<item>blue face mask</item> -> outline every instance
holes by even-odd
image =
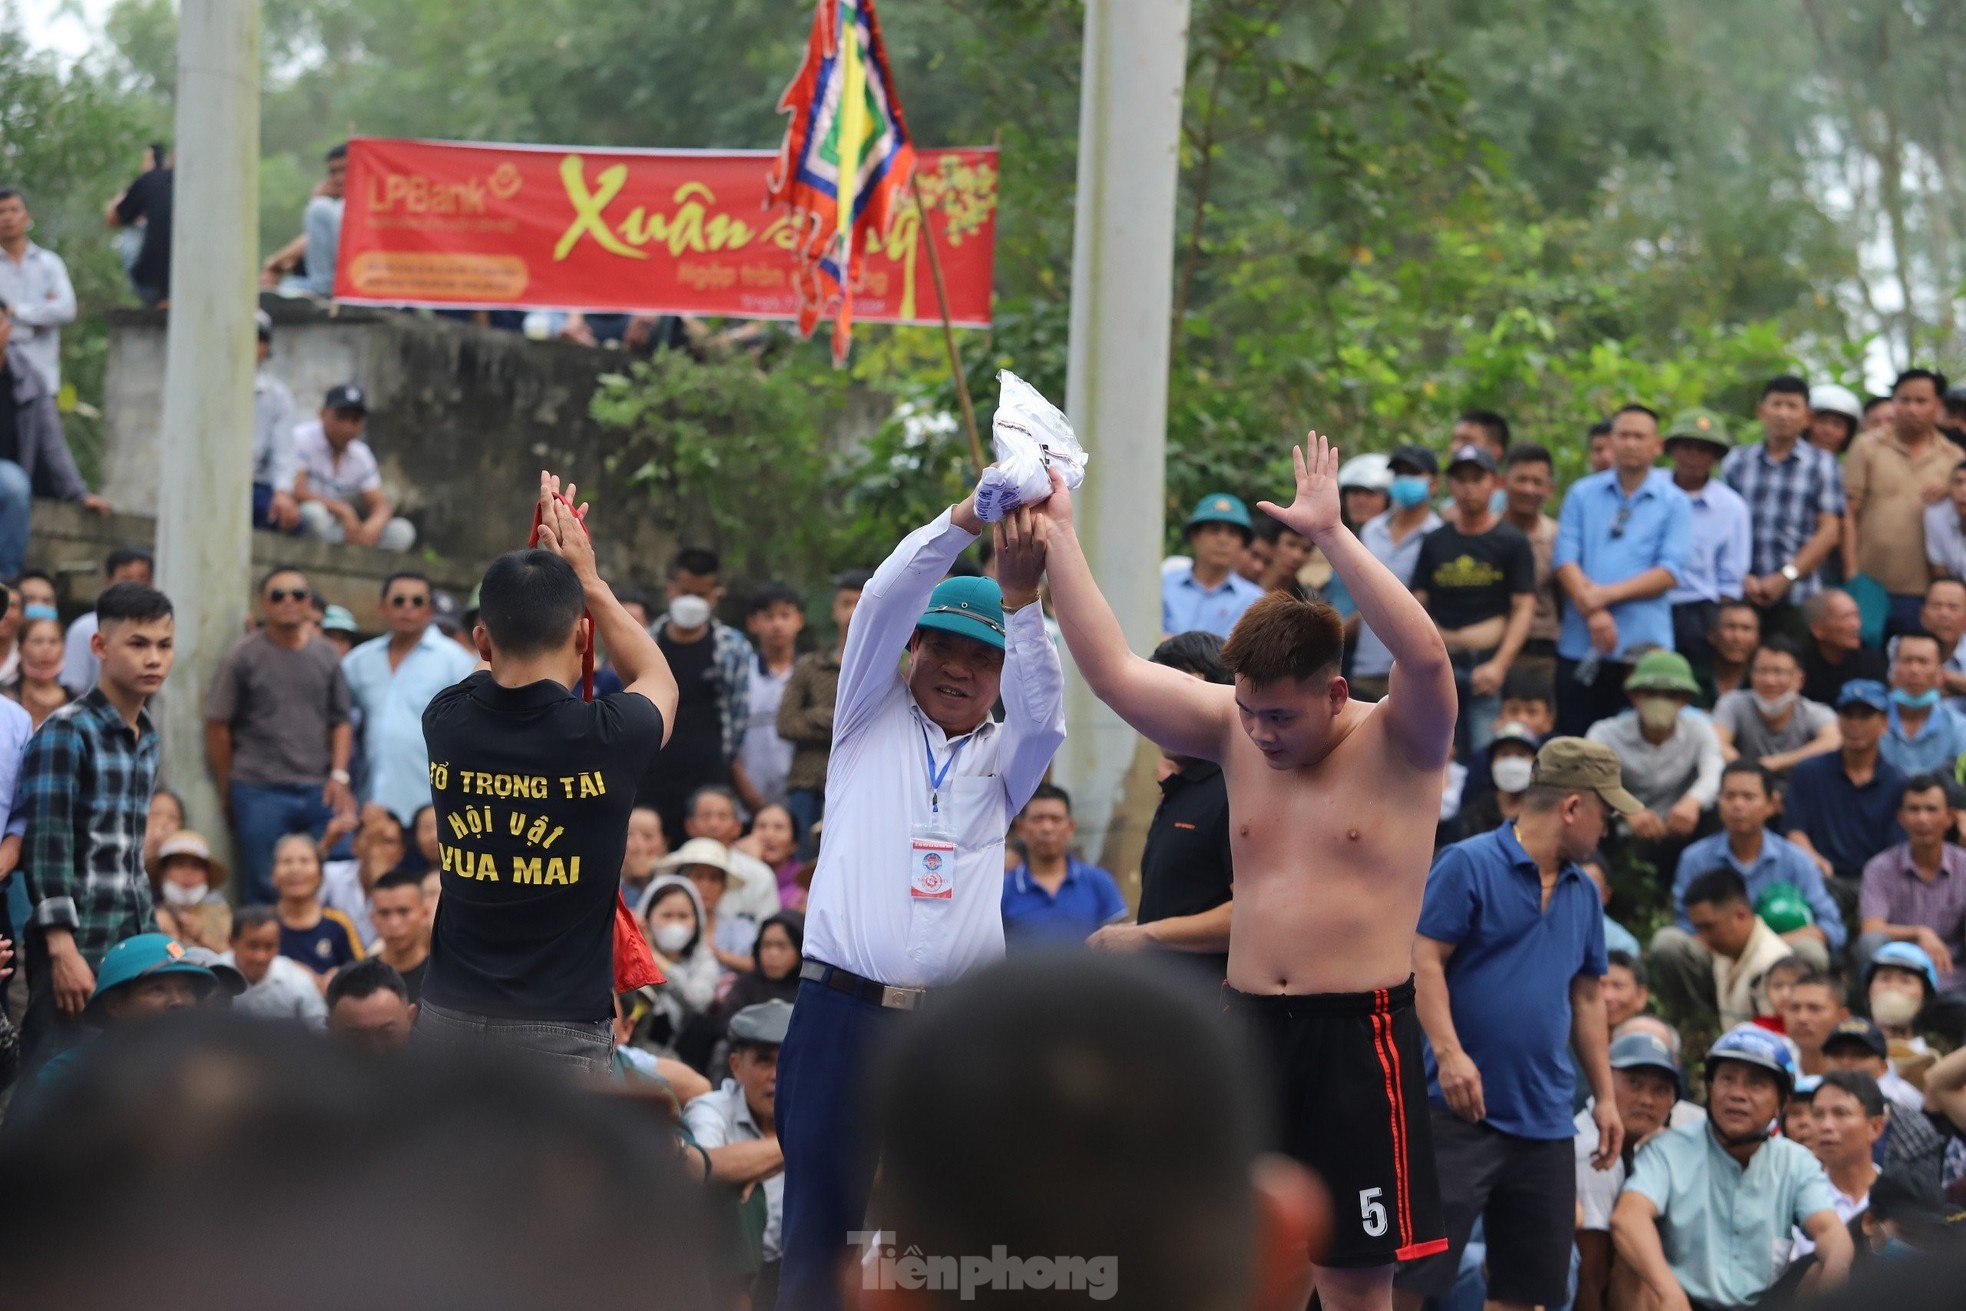
[[[1875,1254],[1881,1258],[1904,1259],[1919,1256],[1918,1250],[1896,1237],[1892,1236],[1887,1238],[1884,1244]]]
[[[1402,509],[1409,509],[1421,505],[1427,500],[1430,493],[1429,480],[1422,476],[1402,475],[1394,478],[1390,490],[1390,499],[1395,506]]]
[[[1893,702],[1902,709],[1917,710],[1929,710],[1935,707],[1939,700],[1939,691],[1935,688],[1916,695],[1911,694],[1901,689],[1893,689],[1891,694]]]
[[[24,617],[28,620],[34,620],[47,619],[58,620],[59,616],[57,609],[52,606],[37,603],[28,605],[24,608]]]

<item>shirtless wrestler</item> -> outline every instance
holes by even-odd
[[[1227,1009],[1245,1018],[1277,1081],[1283,1149],[1320,1173],[1337,1217],[1331,1242],[1310,1274],[1328,1311],[1390,1308],[1393,1263],[1441,1251],[1447,1243],[1434,1178],[1420,1028],[1413,1007],[1411,956],[1456,716],[1456,692],[1448,652],[1427,613],[1341,522],[1336,451],[1317,434],[1295,452],[1296,499],[1288,508],[1264,502],[1260,508],[1316,545],[1350,589],[1361,615],[1396,656],[1388,697],[1375,705],[1352,701],[1340,673],[1341,621],[1329,606],[1272,592],[1245,612],[1222,651],[1234,688],[1207,684],[1134,655],[1094,580],[1073,528],[1071,495],[1057,479],[1043,512],[1053,520],[1049,573],[1059,622],[1081,674],[1096,694],[1134,728],[1169,752],[1219,762],[1228,788],[1235,883],[1226,992]]]

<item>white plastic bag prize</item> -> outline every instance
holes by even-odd
[[[1011,371],[999,371],[1000,399],[993,421],[994,464],[981,475],[976,491],[976,513],[983,522],[995,522],[1018,507],[1039,502],[1051,493],[1047,469],[1057,468],[1068,490],[1080,487],[1089,457],[1078,442],[1066,417],[1037,391]]]

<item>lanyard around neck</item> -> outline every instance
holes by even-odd
[[[918,724],[922,735],[926,765],[931,791],[931,811],[939,814],[939,791],[948,778],[963,748],[971,738],[967,735],[956,741],[939,770],[936,767],[932,749],[924,726]]]

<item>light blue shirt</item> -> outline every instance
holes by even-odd
[[[1190,561],[1170,568],[1162,577],[1162,632],[1169,636],[1196,630],[1211,632],[1225,640],[1244,612],[1263,595],[1262,589],[1231,570],[1226,579],[1214,588],[1205,588],[1194,579]]]
[[[26,831],[25,811],[15,811],[15,795],[26,748],[33,731],[32,719],[27,711],[16,702],[0,696],[0,832],[8,836],[24,836]],[[14,877],[11,873],[0,881],[8,899],[7,908],[12,923],[17,926],[27,924],[32,908],[27,897],[24,877]]]
[[[1678,581],[1684,572],[1691,535],[1691,505],[1668,478],[1649,477],[1630,498],[1623,495],[1616,468],[1574,482],[1562,504],[1552,569],[1575,564],[1593,584],[1622,583],[1655,567],[1665,568]],[[1618,646],[1610,657],[1623,661],[1636,645],[1674,650],[1670,603],[1664,593],[1654,598],[1617,603],[1610,612],[1618,630]],[[1583,660],[1593,650],[1586,621],[1565,596],[1557,654],[1566,659]]]
[[[1672,887],[1672,901],[1678,928],[1692,933],[1684,902],[1686,888],[1699,876],[1721,867],[1732,868],[1745,881],[1750,902],[1755,902],[1769,885],[1780,882],[1792,883],[1809,903],[1817,926],[1823,931],[1830,949],[1842,949],[1848,936],[1840,910],[1827,890],[1819,868],[1798,846],[1771,832],[1763,832],[1760,853],[1752,864],[1744,865],[1733,855],[1727,832],[1720,832],[1693,843],[1682,852]]]
[[[1966,750],[1966,716],[1943,701],[1932,709],[1920,731],[1915,737],[1906,735],[1898,708],[1894,702],[1888,714],[1888,727],[1878,746],[1882,757],[1908,776],[1925,772],[1950,772],[1955,759]]]
[[[317,196],[310,199],[304,212],[303,231],[305,236],[306,286],[309,291],[324,297],[332,297],[344,205],[342,198]]]
[[[1648,1198],[1659,1211],[1657,1225],[1666,1260],[1687,1298],[1727,1306],[1747,1305],[1774,1284],[1790,1263],[1793,1231],[1811,1216],[1832,1209],[1828,1179],[1816,1157],[1792,1140],[1774,1137],[1762,1143],[1744,1168],[1721,1148],[1706,1122],[1660,1133],[1639,1150],[1624,1191]]]
[[[1689,501],[1691,532],[1684,567],[1678,575],[1679,585],[1666,594],[1670,606],[1699,601],[1713,602],[1742,596],[1752,547],[1750,514],[1745,499],[1719,479],[1711,479],[1695,493],[1678,489]],[[1676,487],[1670,471],[1660,470],[1653,475]]]
[[[407,825],[422,806],[430,803],[429,763],[422,725],[423,713],[436,694],[469,676],[477,663],[455,642],[447,638],[432,624],[394,672],[389,665],[389,636],[377,637],[350,650],[342,665],[353,703],[360,708],[363,727],[363,754],[368,770],[368,799],[381,803]]]
[[[1363,545],[1405,585],[1409,587],[1415,570],[1422,540],[1442,524],[1440,517],[1431,511],[1418,528],[1395,544],[1390,527],[1397,510],[1390,510],[1363,524],[1358,535]],[[1390,673],[1394,661],[1390,651],[1367,624],[1361,621],[1353,662],[1354,676],[1383,677]]]

